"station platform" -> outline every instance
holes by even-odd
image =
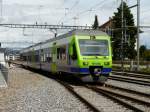
[[[7,84],[3,75],[1,71],[0,72],[0,88],[7,87]]]

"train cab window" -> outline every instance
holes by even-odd
[[[79,43],[80,51],[81,55],[86,56],[108,56],[109,54],[109,45],[107,40],[89,40],[81,39],[80,41],[79,39]]]

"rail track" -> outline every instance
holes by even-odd
[[[149,74],[144,74],[134,73],[126,72],[112,71],[113,74],[118,75],[124,76],[133,77],[144,79],[150,79],[150,74],[148,75]]]
[[[77,93],[71,85],[70,82],[68,83],[64,81],[63,80],[65,79],[60,80],[60,77],[58,77],[55,75],[48,75],[49,73],[45,71],[42,71],[42,72],[38,70],[34,69],[33,69],[29,67],[28,68],[23,66],[22,65],[17,63],[12,63],[23,68],[27,70],[31,70],[30,71],[38,73],[47,77],[53,79],[65,87],[69,92],[83,103],[89,110],[90,111],[96,112],[100,112],[100,110],[85,99],[79,94]]]
[[[81,85],[81,87],[84,87],[93,91],[99,94],[109,98],[114,101],[115,101],[121,105],[122,105],[131,110],[137,112],[148,112],[147,110],[139,108],[138,106],[134,106],[137,105],[142,105],[145,109],[145,105],[147,108],[150,107],[150,94],[148,94],[132,90],[130,90],[128,89],[115,86],[106,84],[105,87],[94,85],[90,85],[84,84],[86,85]],[[92,104],[82,97],[83,96],[74,91],[74,88],[70,85],[69,84],[62,81],[57,81],[60,83],[64,86],[72,93],[81,101],[86,104],[88,108],[91,108],[89,109],[95,112],[100,112],[100,110]],[[140,99],[141,97],[146,99],[148,100],[144,100]],[[127,93],[129,95],[126,95]],[[124,94],[125,92],[126,94]],[[133,103],[134,101],[134,105]]]
[[[88,89],[92,90],[92,91],[104,96],[121,105],[122,105],[128,109],[129,109],[136,112],[148,112],[150,111],[149,106],[150,108],[150,94],[148,94],[132,90],[131,90],[124,88],[119,87],[107,84],[105,84],[105,87],[104,87],[97,85],[85,84],[81,84],[80,87],[84,87]],[[84,96],[74,90],[74,86],[71,86],[73,85],[69,83],[58,79],[56,78],[52,78],[54,79],[62,85],[72,94],[77,98],[91,111],[95,112],[99,112],[102,110],[99,110],[97,106],[93,105],[93,103],[88,101],[88,100],[83,97]],[[47,76],[50,78],[52,77]],[[142,109],[141,107],[142,105]],[[43,73],[42,74],[43,76]]]
[[[105,86],[107,87],[97,87],[89,86],[88,84],[87,88],[88,88],[111,99],[124,106],[125,106],[125,107],[137,112],[148,112],[150,111],[150,97],[149,99],[150,94],[147,94],[132,90],[125,89],[123,88],[117,87],[110,85]],[[140,97],[147,99],[147,100],[140,99],[142,98]],[[149,110],[145,110],[146,107],[146,109],[148,108]],[[144,108],[139,108],[142,106]]]
[[[150,79],[143,79],[139,78],[131,77],[120,75],[110,75],[109,79],[114,80],[121,81],[125,82],[138,84],[148,86],[150,86]]]
[[[89,109],[90,110],[94,112],[100,112],[100,110],[92,104],[89,102],[79,94],[75,91],[74,91],[73,87],[69,85],[69,84],[64,82],[60,80],[55,80],[61,84],[70,92],[77,98],[86,105]]]
[[[141,95],[139,96],[150,97],[150,93],[147,93],[134,90],[121,87],[109,84],[105,84],[105,87],[110,88],[119,89],[119,90],[131,93]]]

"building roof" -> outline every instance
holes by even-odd
[[[113,19],[111,18],[109,18],[109,20],[105,22],[105,23],[98,27],[100,28],[104,28],[108,26],[110,27],[111,24]]]

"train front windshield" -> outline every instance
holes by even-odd
[[[79,42],[80,52],[82,56],[108,56],[109,55],[109,51],[108,40],[90,40],[80,39]]]

